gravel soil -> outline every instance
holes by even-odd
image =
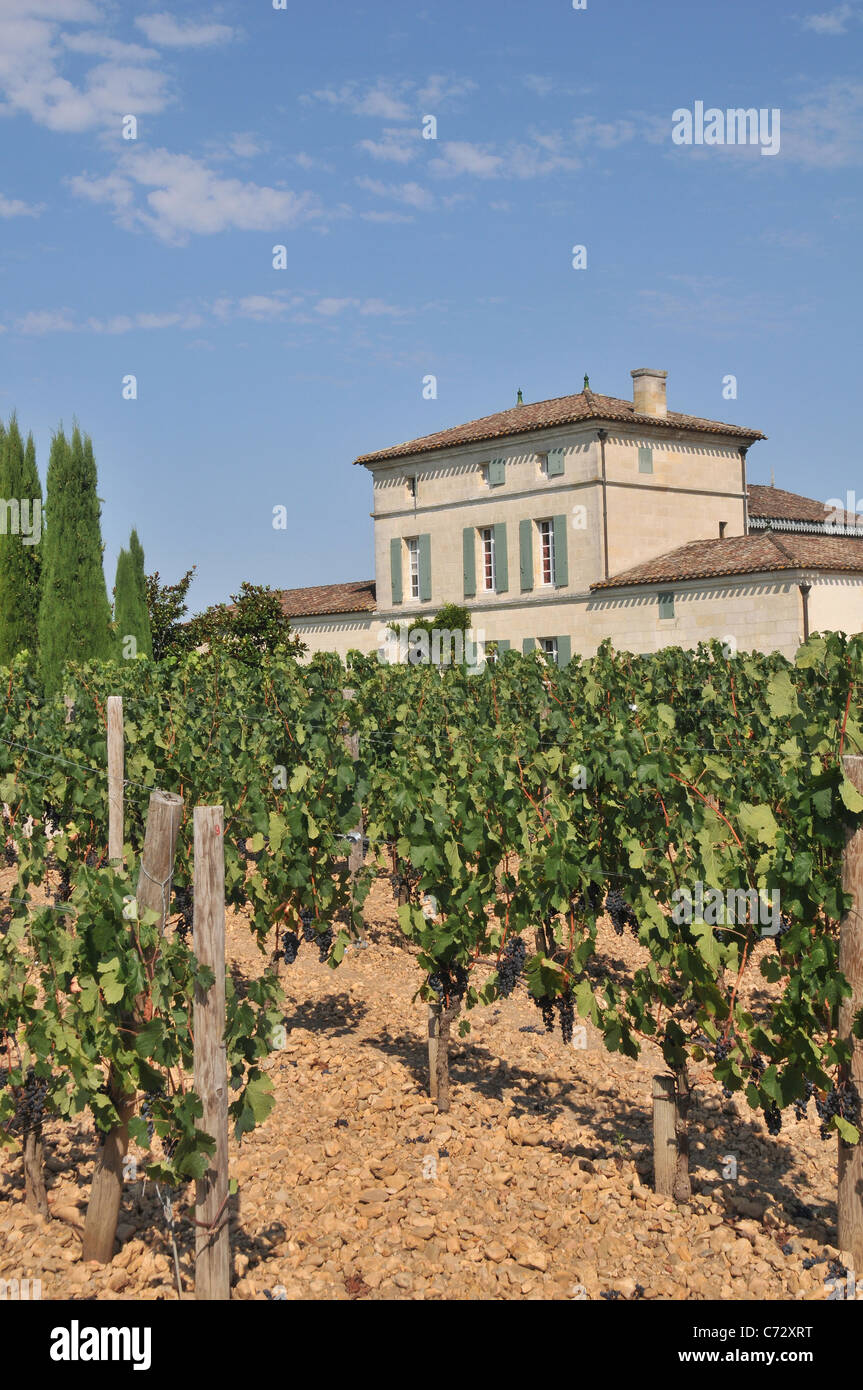
[[[397,927],[389,880],[380,876],[366,904],[367,942],[349,950],[337,971],[320,964],[316,948],[305,945],[286,972],[285,1044],[267,1062],[277,1100],[270,1118],[240,1145],[231,1140],[231,1174],[239,1187],[230,1204],[235,1298],[254,1299],[824,1299],[836,1240],[836,1140],[820,1141],[815,1115],[799,1122],[789,1109],[776,1139],[739,1096],[726,1101],[707,1070],[695,1068],[691,1126],[693,1198],[680,1207],[651,1191],[651,1077],[664,1067],[650,1044],[636,1062],[607,1053],[590,1025],[566,1047],[558,1031],[549,1036],[523,985],[507,1001],[470,1012],[470,1036],[454,1039],[451,1054],[451,1111],[440,1116],[427,1098],[426,1005],[414,997],[421,975]],[[154,1184],[130,1179],[126,1186],[115,1257],[107,1267],[81,1261],[81,1233],[96,1149],[92,1125],[83,1119],[78,1126],[46,1125],[45,1148],[50,1220],[25,1209],[20,1154],[0,1150],[0,1279],[40,1279],[42,1299],[177,1300],[170,1233]],[[187,1213],[195,1194],[190,1186],[174,1196],[175,1231],[184,1296],[192,1297],[194,1229]],[[261,959],[242,915],[230,914],[227,949],[236,978],[258,972]],[[605,921],[598,937],[606,968],[626,973],[642,963],[643,951],[628,935],[619,939]],[[755,971],[748,971],[749,1003],[767,1008],[770,994]]]

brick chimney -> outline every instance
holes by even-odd
[[[667,416],[666,393],[667,372],[663,370],[644,368],[631,370],[633,381],[633,404],[636,413],[657,417]]]

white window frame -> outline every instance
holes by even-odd
[[[539,582],[542,586],[551,587],[555,586],[556,574],[554,547],[554,522],[550,519],[544,519],[537,522],[539,537],[538,557],[539,565]],[[548,577],[546,577],[546,556],[548,560]]]
[[[413,600],[419,600],[420,594],[419,553],[419,536],[405,538],[408,556],[408,569],[409,597]]]
[[[559,656],[558,647],[558,641],[556,637],[539,638],[539,646],[545,659],[557,665]]]
[[[542,452],[537,455],[539,467],[539,473],[540,477],[547,480],[549,476],[548,469],[549,457],[547,452]]]
[[[479,530],[482,565],[482,590],[487,593],[495,591],[496,583],[496,561],[494,527],[486,527]]]

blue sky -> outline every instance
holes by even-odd
[[[629,397],[633,366],[666,367],[670,408],[761,428],[770,438],[750,451],[750,477],[821,497],[863,495],[859,434],[863,123],[863,4],[801,1],[590,0],[577,12],[569,0],[435,0],[314,1],[228,0],[218,5],[103,0],[0,0],[0,412],[34,431],[43,477],[52,429],[75,418],[93,437],[99,469],[109,587],[118,549],[136,524],[151,568],[172,580],[197,563],[193,608],[228,597],[244,579],[286,587],[372,577],[371,481],[354,456],[513,405],[520,386],[528,402],[578,391],[588,370],[594,391]],[[749,146],[675,146],[671,112],[695,105],[780,109],[781,149],[772,158]],[[291,500],[287,531],[272,530],[272,508]],[[587,246],[587,269],[571,268],[572,245]],[[738,400],[721,398],[726,374],[738,377]],[[424,375],[438,377],[438,399],[423,400]],[[122,399],[125,375],[137,377],[138,400]],[[137,140],[123,140],[124,116],[137,117]],[[437,118],[437,140],[422,139],[424,116]],[[276,244],[287,247],[287,269],[272,268]]]

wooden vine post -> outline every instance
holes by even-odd
[[[115,1078],[109,1076],[108,1083],[111,1098],[121,1121],[109,1131],[101,1148],[93,1178],[84,1231],[82,1259],[107,1263],[112,1259],[123,1186],[123,1163],[129,1143],[128,1122],[134,1112],[136,1096],[123,1096],[117,1091]],[[145,838],[136,895],[139,912],[151,910],[159,914],[164,928],[171,896],[171,878],[183,804],[182,799],[174,793],[155,791],[150,796]],[[129,1020],[131,1028],[142,1021],[139,1016]]]
[[[679,1202],[687,1201],[692,1196],[689,1169],[688,1116],[690,1093],[685,1072],[681,1071],[673,1074],[658,1074],[653,1076],[653,1126],[654,1182],[656,1193]]]
[[[124,838],[124,729],[122,696],[109,696],[107,702],[108,803],[108,859],[112,863],[122,859]]]
[[[847,836],[843,857],[842,885],[845,892],[853,895],[853,905],[842,921],[840,931],[839,968],[851,986],[851,995],[842,1001],[839,1012],[839,1036],[851,1042],[851,1060],[844,1079],[849,1080],[863,1099],[863,1041],[852,1036],[853,1017],[863,1006],[863,827]],[[863,1140],[855,1145],[848,1145],[840,1137],[838,1141],[838,1246],[840,1251],[851,1258],[853,1274],[858,1279],[863,1278]],[[863,756],[843,756],[844,773],[859,792],[863,793]]]
[[[352,839],[349,855],[349,872],[353,883],[364,863],[364,827],[362,818],[351,834],[357,838]],[[359,759],[359,732],[349,730],[344,735],[345,746],[354,763]],[[345,699],[355,699],[356,691],[352,689],[343,689],[342,694]]]
[[[203,1107],[200,1128],[214,1138],[216,1146],[205,1175],[196,1184],[196,1238],[195,1293],[197,1300],[229,1300],[230,1294],[231,1259],[228,1202],[228,1085],[225,1035],[226,1013],[225,967],[225,881],[223,808],[198,806],[194,812],[194,950],[200,965],[209,967],[216,980],[206,992],[196,987],[194,1009],[194,1083]]]

